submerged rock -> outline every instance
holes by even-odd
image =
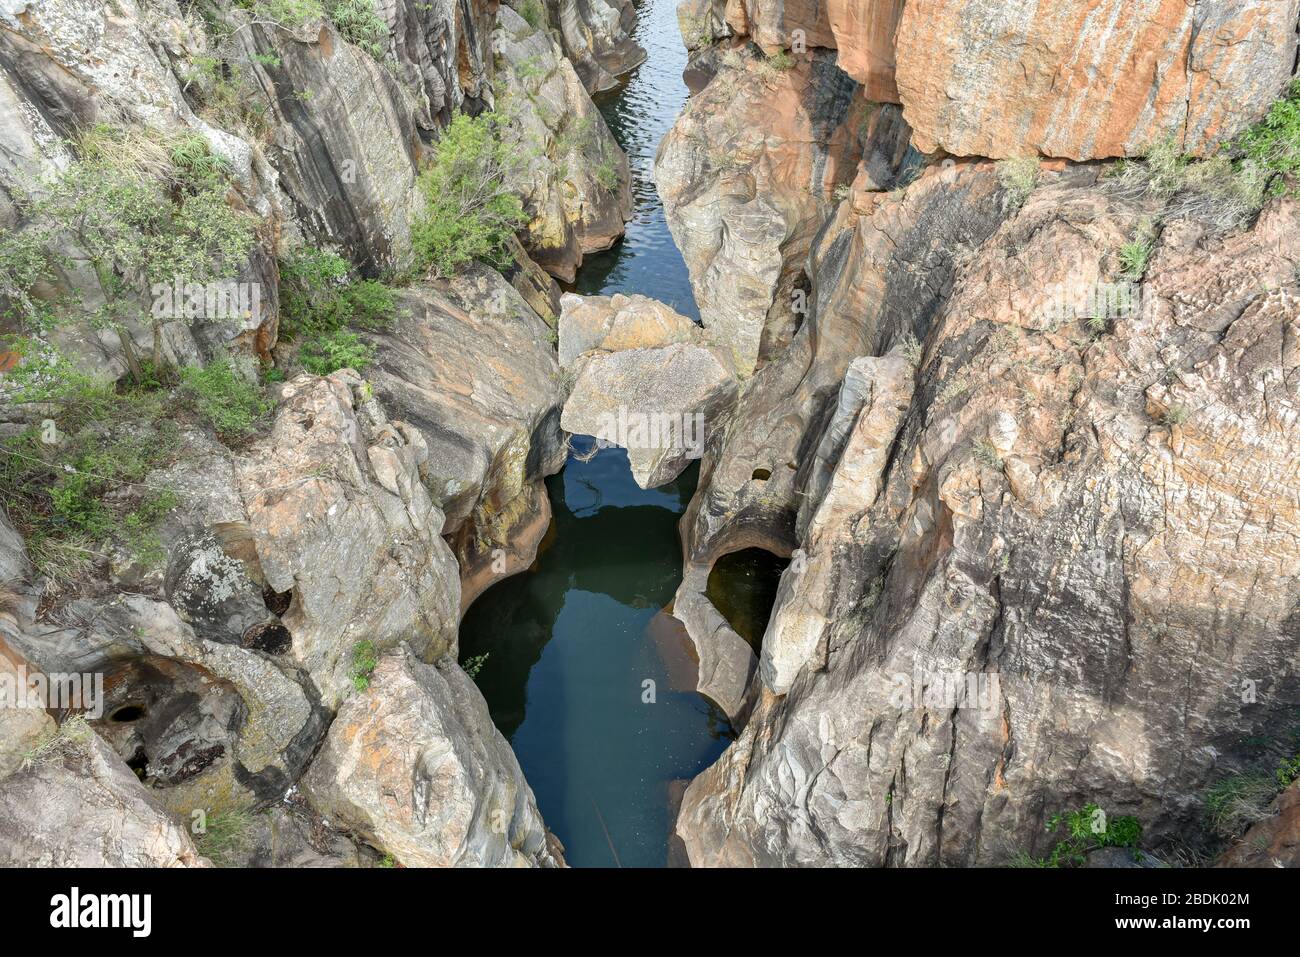
[[[419,660],[407,647],[382,657],[366,690],[345,701],[317,758],[303,778],[304,791],[322,814],[352,829],[408,867],[499,866],[554,866],[564,864],[554,853],[532,795],[510,747],[491,722],[486,705],[471,679],[448,657],[431,666]]]

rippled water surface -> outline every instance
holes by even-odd
[[[681,548],[676,525],[694,489],[699,466],[693,466],[674,483],[647,492],[635,486],[622,449],[594,450],[591,439],[578,438],[565,470],[547,481],[555,518],[533,569],[491,587],[468,611],[461,627],[461,661],[488,654],[477,679],[499,728],[510,739],[547,823],[565,845],[567,860],[574,866],[663,866],[668,860],[672,800],[684,782],[714,762],[733,734],[723,715],[693,689],[696,669],[685,634],[665,611],[681,579]],[[638,42],[649,51],[647,61],[620,87],[597,101],[632,163],[636,213],[621,244],[584,264],[574,288],[587,294],[640,293],[668,302],[684,314],[697,317],[684,263],[668,232],[651,174],[656,149],[685,101],[685,53],[677,30],[673,0],[644,0],[639,9]]]

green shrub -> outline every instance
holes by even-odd
[[[5,385],[14,401],[47,403],[49,418],[0,443],[0,502],[25,536],[33,559],[43,573],[62,583],[76,578],[106,556],[104,547],[114,539],[148,565],[160,557],[152,528],[177,504],[172,490],[149,481],[149,475],[169,458],[177,443],[178,430],[166,411],[165,394],[155,387],[118,390],[110,383],[79,373],[65,359],[24,340],[9,344],[20,357],[19,365],[5,376]]]
[[[471,679],[476,680],[483,667],[490,656],[490,653],[483,654],[469,657],[462,663],[462,669]]]
[[[376,59],[382,59],[387,51],[389,32],[387,23],[377,15],[374,0],[326,0],[326,14],[334,25],[345,38],[362,49]]]
[[[1294,179],[1300,171],[1300,80],[1293,81],[1284,97],[1275,102],[1264,119],[1238,138],[1231,148],[1241,156],[1241,164],[1249,164],[1266,173],[1270,181],[1266,187],[1268,195],[1280,195],[1297,192]]]
[[[1065,866],[1079,866],[1086,862],[1088,853],[1104,847],[1117,847],[1132,848],[1136,860],[1142,831],[1140,823],[1133,816],[1122,816],[1109,819],[1097,804],[1089,803],[1081,809],[1054,815],[1047,822],[1046,830],[1050,833],[1064,832],[1062,836],[1045,859],[1036,859],[1022,852],[1012,859],[1011,866],[1057,868]]]
[[[272,404],[264,395],[258,385],[245,379],[228,359],[218,359],[203,367],[191,366],[181,370],[182,388],[192,399],[197,410],[224,440],[237,441],[249,437],[256,422],[271,410]]]
[[[1141,239],[1135,239],[1123,245],[1119,252],[1119,256],[1122,274],[1125,278],[1135,281],[1141,280],[1145,275],[1154,247],[1151,242]]]
[[[307,370],[318,375],[327,375],[340,369],[349,368],[361,373],[374,359],[373,348],[359,338],[356,333],[343,329],[335,329],[316,334],[305,340],[299,353],[300,361]]]
[[[534,30],[538,29],[547,25],[548,21],[546,10],[540,0],[521,0],[516,10]]]
[[[420,173],[419,184],[428,206],[412,229],[413,244],[420,264],[448,278],[475,260],[502,268],[510,263],[509,240],[526,219],[519,197],[508,190],[505,181],[518,163],[514,148],[499,137],[501,119],[495,114],[488,113],[472,118],[462,113],[456,116],[437,142],[433,159]]]

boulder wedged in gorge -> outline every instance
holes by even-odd
[[[658,150],[655,178],[671,230],[687,264],[703,324],[732,350],[737,373],[748,377],[762,358],[781,352],[800,321],[796,291],[813,237],[833,207],[835,191],[853,179],[862,149],[860,131],[868,106],[859,95],[858,84],[836,68],[833,56],[822,52],[796,59],[790,69],[781,69],[761,59],[732,53],[703,91],[692,97]]]
[[[919,149],[928,152],[940,149],[959,155],[1001,158],[1034,153],[1078,160],[1134,155],[1163,140],[1172,140],[1183,154],[1204,155],[1260,118],[1285,88],[1294,70],[1300,0],[1103,0],[1087,4],[1068,2],[1013,4],[998,0],[906,0],[896,34],[897,87]]]
[[[633,0],[545,0],[548,21],[545,25],[558,31],[564,54],[572,63],[587,90],[593,94],[617,86],[618,78],[642,63],[646,57],[646,51],[632,38],[638,16]]]
[[[554,332],[496,272],[478,266],[452,281],[412,286],[399,295],[396,320],[388,330],[365,334],[376,351],[376,363],[365,371],[377,401],[416,432],[427,451],[419,472],[444,520],[437,531],[448,536],[461,567],[463,606],[501,575],[492,553],[502,548],[510,571],[529,565],[549,522],[549,506],[542,480],[560,469],[567,454],[559,420],[566,392],[553,345]]]
[[[563,865],[537,811],[535,801],[508,743],[492,723],[484,700],[471,680],[450,657],[428,665],[404,647],[381,658],[366,689],[344,703],[318,756],[303,778],[303,787],[313,805],[332,820],[342,823],[408,867],[489,866],[552,866]]]
[[[571,368],[575,377],[559,423],[566,432],[595,436],[598,440],[627,449],[632,475],[643,489],[668,483],[702,455],[709,431],[717,428],[735,400],[737,385],[728,353],[690,320],[661,303],[642,296],[582,297],[570,294],[563,297],[560,327],[560,354],[566,368]]]
[[[1254,758],[1249,742],[1287,724],[1300,701],[1293,608],[1299,596],[1294,477],[1297,354],[1300,203],[1272,202],[1250,230],[1223,235],[1186,218],[1166,225],[1140,289],[1140,306],[1098,320],[1093,309],[1061,311],[1061,287],[1119,282],[1118,250],[1157,209],[1159,201],[1127,199],[1082,169],[1051,178],[937,290],[929,329],[919,329],[915,392],[872,502],[844,500],[831,581],[788,570],[769,631],[829,590],[828,626],[782,696],[765,687],[740,739],[687,789],[677,827],[693,864],[987,865],[1049,850],[1048,817],[1092,802],[1139,819],[1147,847],[1167,840],[1202,841],[1203,788]],[[823,507],[857,468],[850,441],[820,499]],[[796,543],[817,554],[816,519],[798,523]],[[1243,681],[1258,684],[1259,695],[1242,695]]]
[[[512,120],[508,134],[524,161],[510,177],[510,187],[521,195],[530,219],[522,240],[532,259],[557,278],[571,283],[585,255],[609,248],[624,232],[624,224],[631,214],[630,176],[627,159],[575,72],[574,67],[548,32],[533,27],[510,7],[501,7],[492,41],[499,65],[497,80],[497,110]]]

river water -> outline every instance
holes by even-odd
[[[663,866],[668,862],[672,797],[685,782],[714,762],[734,735],[724,715],[694,689],[695,667],[685,635],[665,611],[683,574],[677,522],[695,490],[698,464],[670,484],[647,492],[635,486],[623,449],[602,449],[588,460],[593,440],[577,436],[566,468],[546,482],[555,517],[532,570],[489,588],[468,611],[461,625],[461,660],[489,655],[476,678],[500,730],[510,740],[547,823],[563,843],[571,866]],[[635,213],[619,246],[586,261],[574,287],[584,294],[640,293],[667,302],[681,313],[698,318],[684,262],[669,233],[653,180],[654,154],[687,98],[681,75],[686,61],[672,0],[644,0],[636,37],[649,56],[620,88],[597,97],[597,103],[632,164]]]

